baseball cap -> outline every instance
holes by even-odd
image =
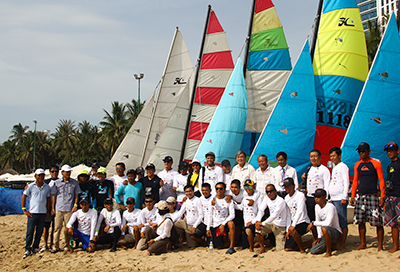
[[[193,159],[192,161],[192,165],[195,163],[199,164],[200,166],[201,164],[199,159]]]
[[[231,165],[229,160],[224,160],[221,162],[221,166],[223,167],[226,166]]]
[[[370,146],[369,144],[365,142],[361,142],[358,146],[356,150],[358,151],[362,151],[363,152],[369,150],[370,150]]]
[[[94,162],[91,167],[94,168],[100,168],[100,165],[96,162]]]
[[[136,173],[139,174],[144,174],[145,172],[145,170],[143,166],[140,166],[136,168]]]
[[[166,210],[168,209],[167,202],[162,200],[163,201],[160,201],[156,204],[155,205],[156,208],[158,208],[158,210]]]
[[[128,197],[126,201],[126,204],[135,204],[135,199],[132,197]]]
[[[150,169],[155,169],[155,165],[151,163],[147,164],[145,169],[147,170]]]
[[[104,204],[113,204],[113,202],[112,198],[107,198],[104,202]]]
[[[323,197],[327,195],[326,191],[323,189],[317,189],[312,195],[316,198],[318,198]]]
[[[126,175],[131,174],[137,175],[136,174],[138,173],[133,169],[129,169],[126,174]]]
[[[246,179],[244,183],[244,186],[248,185],[249,186],[254,186],[255,183],[253,183],[255,182],[250,179]]]
[[[162,160],[165,162],[173,162],[173,160],[171,156],[167,156]]]
[[[294,182],[293,178],[289,177],[288,177],[284,179],[283,184],[286,185],[295,185]]]
[[[66,164],[67,165],[63,165],[61,169],[62,172],[71,172],[72,170],[70,166]]]
[[[38,169],[36,169],[35,174],[36,175],[45,174],[45,173],[44,169],[40,168]]]
[[[180,162],[179,167],[180,168],[186,168],[190,165],[185,161],[181,161],[183,162]]]
[[[168,203],[176,203],[176,199],[173,197],[171,196],[167,198],[166,201]]]
[[[90,202],[87,198],[83,198],[79,201],[79,205],[80,204],[84,202],[86,202],[90,204]]]
[[[391,150],[399,150],[399,148],[397,144],[393,142],[389,142],[391,143],[386,144],[384,148],[384,151]]]
[[[100,167],[97,172],[97,173],[106,174],[106,168],[102,167]]]
[[[82,175],[87,175],[88,177],[89,174],[87,170],[84,169],[80,171],[78,175],[78,177]]]
[[[208,156],[213,156],[215,159],[215,153],[211,151],[205,154],[206,159]]]

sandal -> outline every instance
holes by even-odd
[[[50,250],[50,253],[54,253],[53,254],[58,252],[59,250],[55,248],[54,248]]]

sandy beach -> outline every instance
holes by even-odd
[[[376,231],[367,224],[367,239],[368,249],[360,251],[355,250],[359,243],[357,226],[349,224],[349,235],[345,250],[334,251],[332,258],[325,258],[321,255],[301,254],[297,252],[276,252],[271,248],[261,257],[253,258],[253,254],[246,250],[241,250],[237,248],[238,252],[232,255],[226,255],[224,250],[216,251],[212,254],[208,253],[208,249],[203,247],[190,250],[184,245],[172,252],[158,256],[146,257],[145,253],[130,249],[126,250],[119,248],[116,253],[111,253],[106,249],[97,251],[91,254],[78,249],[72,254],[57,253],[53,254],[48,252],[22,259],[24,251],[26,226],[26,215],[11,215],[0,217],[0,271],[44,271],[48,270],[67,271],[111,271],[115,270],[132,271],[245,271],[352,271],[391,270],[400,264],[399,251],[393,254],[387,252],[392,246],[390,228],[385,228],[384,251],[378,252],[376,246],[378,241],[375,237]],[[310,234],[304,239],[311,239]]]

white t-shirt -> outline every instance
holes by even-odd
[[[187,184],[188,174],[186,175],[179,174],[174,177],[173,186],[175,189],[176,187],[177,202],[182,202],[182,201],[185,196],[184,188]]]
[[[242,167],[244,168],[240,168],[239,164],[235,165],[232,170],[232,180],[236,179],[240,180],[241,184],[241,188],[243,188],[245,180],[248,179],[250,179],[254,181],[255,177],[255,170],[253,166],[248,163],[244,163],[246,164]]]
[[[146,227],[150,225],[149,222],[154,223],[156,223],[157,220],[158,210],[155,206],[152,210],[148,210],[148,208],[146,207],[142,209],[140,215],[141,224],[145,225],[141,228],[141,232],[144,232],[146,228]]]
[[[286,202],[288,207],[289,207],[291,218],[291,226],[295,226],[303,222],[310,223],[310,220],[307,213],[306,203],[306,199],[303,193],[298,191],[295,191],[293,195],[289,197],[289,194],[285,196],[285,202]]]
[[[264,214],[264,212],[267,207],[269,208],[270,216],[263,222],[261,223],[266,224],[274,223],[277,226],[283,227],[287,227],[290,226],[291,220],[289,208],[283,198],[282,198],[278,196],[273,200],[272,201],[269,197],[265,197],[262,202],[259,210],[257,216],[257,220],[255,221],[261,221],[262,218]]]
[[[212,167],[206,166],[204,168],[205,173],[204,174],[204,179],[203,181],[203,176],[202,171],[203,173],[203,168],[201,168],[199,176],[199,188],[201,188],[202,184],[205,183],[209,183],[212,189],[211,193],[214,197],[216,195],[215,186],[218,182],[222,182],[223,172],[222,168],[216,165]]]
[[[120,214],[118,210],[114,209],[110,212],[105,208],[103,208],[99,216],[96,228],[96,234],[94,235],[98,235],[99,229],[104,218],[106,225],[106,226],[110,226],[108,233],[110,234],[114,232],[114,227],[120,227],[121,225],[121,218]]]
[[[332,170],[332,175],[330,183],[327,191],[333,201],[347,200],[348,198],[349,184],[349,169],[345,163],[341,162],[339,164],[335,166]]]
[[[285,191],[283,184],[283,180],[288,177],[293,178],[295,185],[295,189],[298,189],[298,184],[297,171],[292,167],[287,164],[282,168],[282,167],[278,165],[278,166],[274,168],[275,184],[277,191],[281,192]]]
[[[129,233],[132,234],[134,234],[134,226],[137,226],[141,224],[141,217],[140,219],[141,210],[137,209],[135,209],[131,212],[130,213],[127,209],[123,212],[121,228],[122,227],[126,225],[127,225],[129,229]],[[125,232],[122,232],[122,235],[125,235]]]
[[[231,172],[228,174],[223,173],[223,176],[222,181],[225,183],[226,187],[226,191],[230,191],[230,187],[232,179],[232,172]]]
[[[321,227],[326,227],[328,226],[333,228],[337,230],[341,233],[342,233],[339,222],[337,211],[335,207],[332,203],[327,202],[323,209],[317,204],[315,207],[316,220],[312,223],[317,227],[318,237],[319,238],[323,237],[322,236],[322,232]]]
[[[211,227],[215,228],[220,226],[221,224],[225,225],[230,221],[232,221],[235,217],[235,213],[234,206],[233,202],[227,203],[226,198],[225,196],[223,199],[217,199],[219,198],[215,197],[215,204],[212,208],[212,213],[210,213],[210,217]]]
[[[90,209],[85,213],[80,209],[73,213],[70,218],[66,226],[68,228],[72,227],[72,226],[77,219],[78,221],[78,231],[86,235],[90,235],[90,240],[93,240],[96,228],[97,222],[97,211],[92,209]]]
[[[255,172],[255,181],[257,189],[260,193],[262,198],[266,197],[266,194],[265,189],[268,184],[274,184],[275,186],[275,178],[273,168],[272,169],[269,165],[266,170],[263,173],[260,167]]]
[[[329,186],[330,180],[330,174],[329,169],[325,166],[321,164],[320,166],[316,167],[312,166],[310,169],[308,173],[307,180],[307,196],[312,197],[313,197],[313,193],[318,189],[323,189],[327,190]]]
[[[202,195],[200,198],[201,203],[203,212],[203,222],[207,227],[208,230],[211,225],[210,219],[210,215],[212,212],[211,202],[213,198],[211,195],[207,198],[206,198]]]
[[[248,195],[244,197],[241,204],[240,205],[240,209],[243,210],[243,215],[245,226],[247,226],[247,223],[250,222],[253,224],[255,224],[257,220],[256,221],[259,208],[260,207],[262,202],[262,198],[254,194],[252,196],[248,196]],[[252,206],[249,205],[249,200],[253,200],[254,202]]]
[[[126,179],[127,181],[127,176],[125,175],[121,177],[117,175],[114,176],[109,179],[113,182],[114,186],[114,194],[116,193],[118,189],[122,184]],[[121,202],[124,203],[124,199],[123,195],[120,195],[119,197]]]
[[[157,176],[162,179],[164,184],[163,187],[160,188],[160,200],[165,200],[169,197],[171,196],[176,197],[176,195],[174,191],[173,190],[173,184],[175,176],[179,175],[179,174],[176,170],[172,169],[168,171],[164,169],[164,170],[158,173]]]
[[[186,213],[186,220],[187,224],[196,227],[200,224],[202,220],[204,215],[203,214],[202,202],[201,201],[198,197],[195,196],[191,199],[187,199],[183,204],[179,212],[175,215],[172,218],[174,222],[181,218],[184,213]]]

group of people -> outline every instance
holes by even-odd
[[[110,244],[112,253],[116,251],[118,246],[125,248],[132,247],[138,250],[147,250],[147,255],[164,253],[186,241],[188,247],[207,246],[218,249],[227,248],[226,254],[235,254],[235,245],[254,252],[255,247],[260,246],[259,255],[269,246],[275,246],[277,250],[305,252],[305,248],[310,247],[311,254],[319,254],[325,252],[325,256],[331,256],[333,248],[344,248],[348,232],[347,221],[347,205],[350,185],[348,168],[341,160],[341,150],[337,147],[330,149],[330,159],[334,166],[331,171],[321,163],[321,154],[317,149],[310,152],[310,165],[301,177],[304,182],[299,185],[296,170],[287,164],[288,157],[284,151],[276,154],[277,168],[270,167],[267,155],[260,155],[257,160],[259,166],[257,170],[246,162],[246,152],[240,151],[235,155],[237,163],[233,168],[228,160],[221,161],[221,167],[215,164],[215,153],[209,152],[205,155],[206,163],[203,167],[197,158],[190,163],[184,161],[180,162],[178,171],[174,170],[172,157],[167,156],[163,159],[165,168],[156,175],[153,163],[126,172],[124,163],[116,163],[116,175],[107,180],[107,170],[94,163],[90,172],[82,170],[76,180],[71,178],[71,168],[67,165],[62,166],[60,179],[58,166],[51,166],[51,178],[46,181],[44,169],[36,169],[35,174],[36,182],[29,184],[24,191],[21,201],[22,208],[28,219],[24,258],[51,249],[52,254],[60,251],[60,236],[64,225],[64,251],[72,253],[81,242],[83,249],[93,253],[99,245]],[[361,159],[355,165],[350,204],[355,206],[354,223],[359,226],[360,245],[358,249],[366,249],[366,221],[377,228],[378,250],[383,250],[383,224],[392,228],[393,247],[390,252],[399,250],[400,180],[400,168],[398,162],[399,146],[395,143],[388,143],[384,148],[392,162],[387,169],[387,181],[385,182],[381,163],[370,157],[370,145],[361,142],[357,149]],[[313,240],[303,241],[302,235],[312,232]],[[43,232],[44,247],[38,250]],[[26,208],[26,197],[30,198],[30,209]],[[384,223],[382,210],[385,205]]]

